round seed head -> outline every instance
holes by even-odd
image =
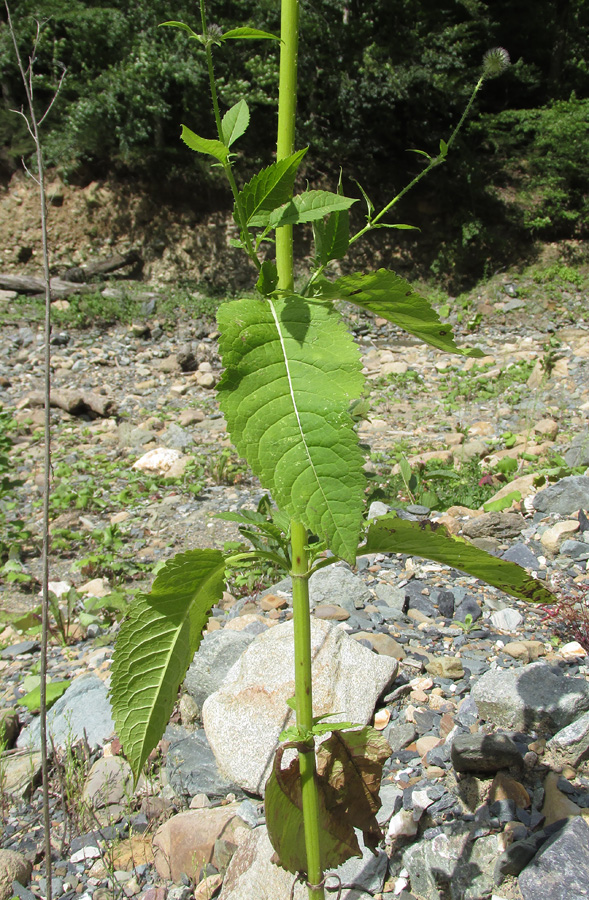
[[[496,77],[503,73],[510,65],[510,60],[509,53],[503,47],[496,47],[485,52],[483,59],[483,75],[488,78]]]

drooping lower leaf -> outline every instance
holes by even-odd
[[[218,311],[221,355],[226,369],[219,386],[219,398],[233,442],[284,512],[327,542],[335,554],[353,562],[361,521],[364,489],[363,458],[349,412],[350,400],[361,395],[363,383],[358,350],[331,305],[292,295],[263,301],[246,299],[223,304]]]
[[[552,603],[555,597],[542,583],[529,576],[524,569],[512,562],[497,558],[476,547],[464,539],[453,535],[442,525],[427,521],[411,521],[401,519],[394,514],[389,514],[374,521],[368,529],[366,544],[360,550],[365,553],[385,552],[417,555],[458,569],[479,578],[513,596],[536,603]]]
[[[325,298],[346,300],[392,322],[404,330],[438,349],[467,356],[480,357],[484,355],[481,350],[469,348],[460,348],[456,345],[450,326],[443,323],[427,299],[419,295],[408,282],[390,270],[380,269],[376,272],[366,274],[358,273],[341,277],[332,283],[325,280],[317,283],[319,296]]]
[[[374,850],[383,837],[376,815],[381,805],[379,794],[383,766],[391,751],[390,745],[382,735],[371,727],[357,728],[353,730],[337,730],[317,748],[316,756],[321,864],[324,869],[336,867],[351,857],[361,855],[354,829],[362,830],[365,844]],[[266,818],[269,838],[277,854],[280,865],[292,872],[306,871],[306,854],[304,836],[299,761],[296,757],[287,768],[282,769],[282,757],[288,743],[277,750],[272,772],[266,785],[265,800]]]
[[[222,595],[224,584],[225,558],[219,550],[195,550],[177,555],[160,570],[149,594],[138,595],[133,602],[117,638],[113,662],[110,694],[116,729],[129,762],[137,779],[149,754],[159,741],[169,720],[179,687],[194,654],[198,648],[211,608]]]
[[[324,788],[326,808],[344,815],[349,825],[362,831],[365,845],[374,851],[383,836],[375,816],[381,805],[379,794],[384,763],[390,757],[391,748],[385,737],[369,725],[357,730],[334,730],[331,736],[317,748],[317,773]]]
[[[268,835],[276,854],[274,861],[292,873],[307,872],[307,862],[300,782],[300,771],[298,757],[292,760],[286,769],[281,768],[283,754],[289,745],[282,744],[277,749],[272,772],[266,784],[265,795],[265,810]],[[359,845],[352,826],[347,823],[341,813],[333,814],[326,809],[323,791],[319,788],[319,840],[321,863],[324,869],[335,868],[353,856],[361,856]]]

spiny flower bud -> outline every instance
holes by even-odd
[[[209,24],[208,29],[208,33],[209,37],[215,40],[221,37],[223,33],[222,29],[219,25],[215,24]]]
[[[503,73],[510,65],[510,57],[508,51],[501,47],[498,47],[487,50],[483,57],[483,77],[490,78],[496,77]]]

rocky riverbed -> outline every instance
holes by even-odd
[[[288,647],[292,604],[289,581],[269,584],[271,572],[260,573],[259,583],[232,583],[214,613],[179,697],[174,716],[147,773],[135,790],[113,726],[107,694],[117,620],[132,591],[149,585],[153,566],[181,550],[240,539],[234,524],[215,518],[215,512],[255,507],[264,492],[234,454],[213,394],[220,372],[214,321],[161,318],[162,291],[142,289],[144,314],[132,324],[77,330],[66,323],[53,331],[53,385],[61,404],[52,411],[54,458],[51,582],[61,598],[66,645],[52,641],[49,662],[51,680],[72,682],[49,713],[55,746],[52,791],[55,896],[99,900],[117,896],[150,900],[202,898],[288,900],[293,878],[271,864],[262,799],[268,764],[292,689]],[[346,900],[375,897],[532,900],[589,896],[589,699],[587,629],[566,630],[567,608],[557,619],[457,571],[413,557],[375,554],[359,558],[354,570],[339,563],[312,576],[314,641],[329,645],[330,666],[346,673],[329,696],[330,708],[353,721],[374,723],[392,745],[381,788],[382,846],[339,871]],[[435,519],[495,554],[517,562],[586,610],[589,577],[589,445],[589,333],[586,288],[561,279],[547,283],[510,274],[499,276],[448,310],[461,341],[480,345],[487,357],[479,363],[421,347],[380,320],[349,318],[363,349],[372,411],[359,425],[360,436],[372,449],[371,516],[402,504],[406,516]],[[23,528],[22,553],[2,574],[2,609],[23,617],[0,632],[3,726],[7,747],[0,770],[3,823],[0,880],[2,898],[44,896],[37,717],[22,704],[38,672],[39,648],[34,629],[40,570],[38,551],[42,478],[42,334],[17,297],[3,297],[11,313],[0,338],[0,401],[17,422],[10,455],[21,482],[13,515]],[[460,495],[436,512],[401,484],[393,497],[382,486],[395,477],[401,452],[417,475],[428,458],[463,471],[475,460],[482,484],[460,485]],[[486,484],[487,499],[519,491],[508,509],[486,513],[474,502]],[[269,703],[259,720],[242,698],[261,681]],[[426,486],[442,489],[431,475]]]

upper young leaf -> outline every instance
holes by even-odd
[[[226,369],[219,386],[219,398],[233,442],[283,510],[326,542],[335,554],[353,563],[362,513],[364,485],[363,459],[348,409],[351,400],[361,395],[363,382],[358,351],[339,318],[328,305],[293,295],[265,301],[246,299],[223,304],[218,311],[221,355]]]
[[[239,200],[245,213],[247,224],[254,226],[264,226],[267,222],[268,214],[288,201],[292,194],[296,172],[306,152],[306,148],[273,164],[256,174],[244,187],[239,196]],[[239,224],[239,219],[235,210],[233,215]]]
[[[229,151],[227,146],[217,140],[204,139],[194,133],[186,126],[182,125],[181,139],[192,149],[198,152],[212,156],[223,164],[227,162]]]
[[[261,266],[260,272],[256,286],[262,295],[267,295],[271,293],[276,289],[278,282],[278,274],[276,264],[270,260],[265,260]]]
[[[431,345],[442,350],[467,356],[480,357],[484,355],[481,350],[468,348],[462,349],[455,344],[450,326],[443,324],[428,300],[416,293],[410,284],[390,270],[381,269],[369,274],[358,273],[343,277],[332,283],[325,281],[317,282],[319,297],[346,300],[394,323],[404,330]]]
[[[221,125],[222,125],[223,141],[228,148],[240,137],[244,134],[248,126],[250,117],[248,105],[244,99],[242,99],[228,110],[223,117]]]
[[[248,27],[239,27],[225,32],[220,38],[221,41],[232,40],[255,39],[267,39],[280,41],[280,37],[264,31]]]
[[[196,33],[187,25],[179,21],[165,21],[167,22],[160,23],[160,27],[166,26],[175,27],[185,31],[193,39],[195,39],[201,43],[205,43],[202,35]]]
[[[554,596],[544,585],[527,574],[524,569],[512,562],[496,558],[459,537],[450,534],[443,525],[427,521],[423,522],[404,520],[392,513],[373,521],[368,530],[366,543],[361,552],[368,553],[385,552],[413,554],[451,566],[483,580],[513,596],[537,603],[554,603]]]
[[[164,565],[156,577],[150,593],[138,595],[133,602],[117,638],[112,668],[111,701],[116,730],[136,779],[149,755],[160,739],[170,718],[178,688],[197,649],[212,606],[222,596],[224,585],[225,557],[219,550],[195,550],[178,555]]]
[[[347,210],[341,210],[330,214],[325,220],[318,220],[313,223],[313,228],[316,256],[319,263],[325,266],[331,260],[344,258],[349,246],[349,214]],[[340,173],[337,194],[343,196],[343,190]]]
[[[288,225],[308,222],[321,219],[335,211],[347,210],[356,200],[331,192],[316,190],[311,190],[292,198],[283,206],[272,213],[265,224],[273,228]]]

